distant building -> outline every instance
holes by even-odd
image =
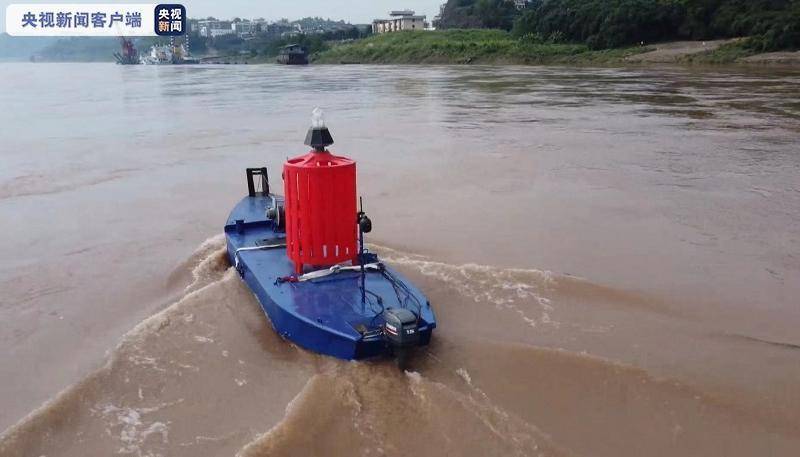
[[[516,9],[521,10],[526,9],[532,2],[532,0],[514,0],[514,2]]]
[[[245,38],[254,36],[261,31],[262,23],[246,20],[236,21],[232,23],[232,28],[235,34],[241,38]]]
[[[393,32],[405,30],[423,30],[427,28],[426,15],[416,15],[414,10],[402,10],[400,11],[393,11],[389,13],[391,19],[377,19],[373,22],[372,27],[373,33],[377,34]]]
[[[261,29],[261,34],[267,38],[273,39],[283,37],[287,37],[298,34],[298,27],[287,20],[284,19],[270,24],[264,24]]]
[[[219,37],[220,36],[231,35],[235,35],[236,32],[231,28],[227,28],[229,29],[210,29],[209,31],[210,35],[209,36],[213,38]]]
[[[354,27],[342,21],[337,22],[315,18],[308,18],[291,22],[287,19],[283,19],[273,22],[269,22],[263,18],[251,19],[237,18],[231,21],[218,20],[213,18],[190,21],[192,31],[196,31],[203,38],[214,38],[226,35],[234,35],[245,40],[250,40],[258,38],[271,39],[288,38],[302,34],[319,34],[337,31],[349,31]]]
[[[201,37],[215,37],[223,35],[228,35],[236,33],[230,21],[208,20],[199,20],[197,22],[198,32]]]

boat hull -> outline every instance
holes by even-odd
[[[291,65],[306,65],[309,63],[307,55],[303,54],[283,54],[278,56],[276,60],[278,64]]]
[[[357,360],[389,354],[392,350],[382,332],[383,320],[381,311],[389,307],[407,307],[419,315],[418,346],[429,344],[437,319],[426,297],[409,282],[395,271],[385,265],[381,271],[370,270],[362,276],[359,271],[348,271],[311,281],[302,282],[280,281],[293,275],[294,267],[286,255],[285,234],[275,230],[275,224],[266,218],[266,211],[275,197],[267,195],[247,196],[232,211],[225,228],[228,256],[243,280],[253,292],[276,332],[285,338],[308,350],[347,360]],[[397,295],[397,282],[407,291],[408,295]],[[362,285],[369,293],[362,292]]]

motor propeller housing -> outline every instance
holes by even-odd
[[[385,337],[393,348],[403,348],[415,346],[419,343],[418,316],[413,312],[404,308],[390,308],[384,309],[383,316],[385,322],[383,328]]]

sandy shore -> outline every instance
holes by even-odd
[[[740,59],[741,62],[767,64],[773,64],[800,65],[800,51],[794,52],[774,52],[758,54]]]

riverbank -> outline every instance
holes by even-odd
[[[491,29],[453,29],[432,31],[409,31],[379,35],[360,40],[330,41],[320,46],[324,51],[312,52],[311,61],[316,64],[470,64],[509,65],[582,65],[715,64],[741,64],[800,67],[800,51],[788,51],[759,53],[749,46],[747,38],[740,38],[704,41],[677,41],[661,43],[646,43],[629,47],[595,50],[585,44],[556,42],[542,39],[537,35],[530,35],[520,38],[509,32]],[[117,51],[116,47],[104,48],[101,44],[87,39],[62,42],[52,46],[60,50],[47,56],[36,55],[35,62],[113,62],[113,53]],[[209,50],[204,54],[195,55],[205,64],[274,64],[276,55],[271,52],[224,53]],[[10,55],[5,57],[13,61],[33,61],[32,56]]]
[[[517,38],[505,31],[475,29],[471,30],[453,30],[406,32],[378,35],[366,39],[335,46],[314,56],[312,62],[324,64],[552,64],[614,64],[667,63],[716,64],[745,63],[800,65],[800,52],[784,52],[777,58],[758,59],[761,55],[747,48],[744,39],[664,43],[623,48],[593,50],[584,44],[556,43],[528,38]]]
[[[539,64],[562,63],[598,63],[620,61],[627,57],[645,51],[640,47],[594,51],[582,44],[549,43],[515,38],[507,32],[499,30],[465,29],[418,32],[406,32],[378,35],[362,40],[335,46],[314,56],[313,63],[338,64]]]

